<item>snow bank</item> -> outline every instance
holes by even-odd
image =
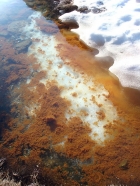
[[[139,1],[131,0],[126,0],[112,1],[106,0],[100,1],[96,0],[90,1],[92,0],[74,0],[73,4],[77,5],[80,8],[85,6],[89,7],[87,13],[81,13],[77,11],[70,12],[60,16],[60,19],[65,22],[65,21],[72,20],[76,21],[79,25],[79,29],[71,29],[75,32],[80,35],[80,39],[81,39],[91,47],[98,48],[100,52],[99,52],[98,56],[112,56],[114,59],[114,63],[110,70],[112,72],[119,78],[123,86],[138,89],[140,89],[140,71],[139,73],[140,65],[140,15],[139,17],[140,11],[140,5]]]

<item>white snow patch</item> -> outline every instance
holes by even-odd
[[[87,6],[90,12],[86,13],[82,13],[75,11],[60,16],[60,18],[63,22],[72,20],[76,21],[79,25],[79,29],[72,29],[72,31],[76,32],[85,43],[92,47],[99,49],[99,53],[98,56],[112,56],[114,59],[114,63],[110,70],[112,72],[119,78],[121,82],[124,87],[129,87],[137,89],[140,89],[140,74],[139,70],[140,66],[140,15],[139,17],[140,11],[140,5],[139,1],[133,0],[121,0],[117,1],[103,0],[102,1],[96,0],[74,0],[73,4],[77,5],[79,8],[83,6]]]

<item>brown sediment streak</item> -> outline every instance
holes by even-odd
[[[0,40],[0,51],[2,63],[2,68],[8,73],[4,80],[10,90],[11,112],[7,119],[7,127],[3,129],[1,136],[2,139],[0,145],[1,150],[0,155],[7,158],[9,166],[16,171],[20,167],[26,167],[28,173],[34,169],[35,165],[39,166],[40,172],[44,177],[48,177],[52,179],[59,185],[84,185],[95,186],[111,184],[112,179],[116,185],[124,183],[130,185],[136,181],[140,183],[140,161],[139,157],[140,151],[140,130],[139,123],[140,117],[139,113],[140,107],[133,105],[129,101],[118,80],[112,77],[107,70],[102,69],[95,61],[93,51],[85,50],[86,46],[79,42],[77,37],[64,31],[66,39],[58,32],[56,38],[60,43],[56,48],[59,52],[59,54],[66,64],[75,69],[82,74],[86,74],[96,81],[95,86],[90,88],[94,93],[97,84],[103,84],[109,93],[108,95],[104,94],[104,99],[110,100],[117,109],[118,118],[112,122],[108,122],[104,127],[106,134],[109,136],[103,145],[97,143],[93,136],[90,138],[91,130],[88,124],[83,122],[78,116],[67,120],[65,114],[71,104],[68,99],[60,97],[64,87],[58,87],[58,84],[54,79],[46,84],[41,83],[42,79],[47,78],[47,71],[43,71],[34,56],[28,56],[25,54],[17,54],[10,43],[1,37]],[[102,120],[106,119],[106,114],[93,95],[92,99],[93,103],[99,106],[100,110],[96,113],[98,118],[94,125],[99,125]],[[44,32],[44,23],[37,20],[40,27]],[[73,91],[72,95],[75,100],[79,96],[77,92]],[[80,114],[86,116],[87,114],[84,109]],[[11,89],[12,82],[15,82],[14,86]],[[98,96],[99,100],[102,93],[102,91]],[[39,54],[44,54],[39,49]],[[17,86],[16,81],[21,83]],[[53,62],[49,61],[50,65]]]

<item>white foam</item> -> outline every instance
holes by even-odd
[[[59,57],[59,53],[56,49],[59,42],[56,42],[55,36],[42,33],[39,29],[36,24],[35,17],[40,15],[39,13],[35,13],[34,15],[29,18],[30,22],[30,26],[27,25],[24,30],[26,33],[26,37],[32,38],[34,42],[32,44],[29,48],[28,53],[29,55],[33,55],[36,57],[37,61],[40,65],[40,69],[47,72],[46,78],[44,78],[40,81],[46,85],[51,81],[55,81],[57,86],[62,88],[61,97],[66,99],[71,103],[65,114],[68,121],[73,117],[77,116],[80,117],[83,122],[91,127],[92,131],[90,135],[95,139],[99,141],[104,141],[105,137],[105,131],[104,126],[109,122],[113,122],[117,117],[116,109],[112,105],[110,101],[105,98],[109,94],[102,85],[95,85],[93,78],[89,77],[85,74],[80,74],[80,72],[65,64],[65,62]],[[98,112],[103,111],[106,117],[99,121]],[[97,137],[93,136],[97,132]],[[94,124],[98,121],[98,125]],[[27,83],[31,82],[28,79]],[[33,109],[32,112],[33,114]]]
[[[123,86],[128,87],[137,88],[135,89],[140,89],[140,75],[139,71],[140,57],[140,16],[139,18],[140,10],[140,3],[138,3],[134,0],[128,0],[112,1],[106,0],[102,1],[92,0],[94,1],[86,0],[74,0],[73,3],[80,7],[87,6],[90,11],[89,13],[82,13],[75,11],[59,16],[62,21],[72,20],[76,21],[79,25],[79,29],[71,29],[75,32],[80,35],[80,39],[81,39],[90,46],[93,47],[98,48],[100,52],[99,52],[98,56],[106,56],[111,55],[114,59],[114,64],[109,70],[118,76]],[[97,11],[102,11],[99,13],[94,13]]]

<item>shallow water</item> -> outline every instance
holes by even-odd
[[[65,29],[60,30],[54,21],[43,17],[41,13],[30,8],[22,0],[8,1],[5,0],[0,2],[0,75],[0,123],[0,137],[1,141],[0,146],[0,158],[6,158],[7,164],[4,168],[10,169],[14,172],[18,172],[18,176],[15,177],[16,180],[22,180],[24,186],[37,181],[41,184],[50,185],[109,185],[114,184],[135,185],[139,185],[140,181],[140,162],[139,158],[140,148],[140,129],[139,124],[140,114],[140,91],[123,88],[116,77],[107,70],[113,63],[113,59],[109,58],[98,58],[94,56],[98,51],[95,49],[88,48],[85,44],[78,40],[78,36]],[[35,173],[37,179],[31,179]]]

